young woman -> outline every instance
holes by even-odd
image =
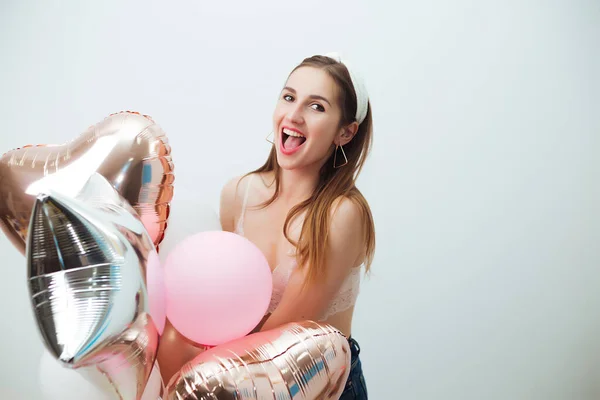
[[[350,335],[354,306],[359,290],[361,270],[368,271],[374,254],[375,240],[374,224],[368,203],[354,184],[364,163],[372,142],[371,110],[366,91],[359,77],[336,55],[308,57],[291,72],[277,102],[273,115],[273,138],[271,151],[265,164],[256,170],[228,182],[222,190],[220,216],[223,229],[243,235],[261,249],[269,262],[273,275],[273,294],[267,314],[255,331],[271,329],[293,321],[312,320],[331,324],[348,337],[352,351],[351,372],[341,399],[367,399],[367,390],[359,357],[360,347]]]

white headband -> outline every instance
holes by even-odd
[[[324,55],[335,60],[336,61],[345,65],[348,71],[350,76],[356,93],[357,101],[357,108],[355,118],[359,125],[363,122],[366,116],[368,108],[368,93],[366,87],[362,78],[357,72],[353,70],[346,60],[342,60],[341,56],[336,52],[331,52]]]

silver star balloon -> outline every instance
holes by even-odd
[[[157,325],[164,325],[163,314],[159,312],[151,315],[147,279],[148,269],[160,267],[153,243],[135,211],[100,174],[93,174],[77,197],[70,197],[56,193],[41,194],[37,196],[32,212],[26,249],[30,295],[35,317],[45,345],[52,355],[66,367],[92,369],[105,376],[115,388],[117,399],[140,399],[153,369],[158,367],[155,361],[159,338]]]

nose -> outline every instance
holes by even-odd
[[[297,103],[297,104],[292,105],[288,111],[287,116],[287,118],[291,123],[301,125],[303,122],[303,112],[301,104]]]

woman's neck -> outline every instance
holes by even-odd
[[[319,181],[319,170],[314,170],[316,171],[306,169],[288,170],[280,169],[280,179],[279,198],[287,203],[298,203],[307,199],[312,195]]]

